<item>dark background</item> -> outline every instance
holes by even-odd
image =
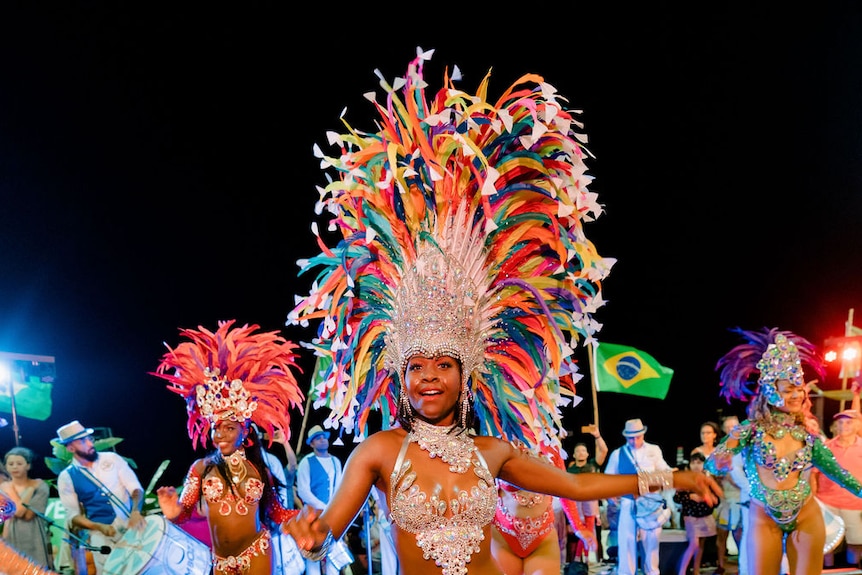
[[[186,437],[184,404],[149,374],[168,344],[177,344],[179,327],[214,326],[220,318],[255,323],[295,340],[311,338],[313,331],[284,326],[296,294],[308,290],[306,278],[297,278],[296,260],[318,253],[309,229],[317,186],[325,181],[311,146],[326,147],[325,131],[343,129],[338,118],[345,106],[352,126],[372,130],[373,109],[361,94],[379,89],[373,70],[378,67],[388,80],[404,73],[418,46],[436,51],[425,73],[433,92],[440,87],[444,66],[459,65],[468,92],[492,69],[490,93],[494,98],[525,72],[540,73],[582,113],[594,159],[588,163],[605,214],[585,229],[603,256],[618,260],[605,284],[599,340],[638,347],[676,371],[666,401],[598,393],[600,426],[611,448],[621,445],[624,420],[640,416],[672,464],[676,445],[697,446],[700,423],[728,412],[744,415],[744,406],[720,401],[714,363],[737,341],[727,328],[781,327],[817,342],[843,333],[850,308],[862,311],[861,218],[862,212],[862,30],[857,2],[833,2],[799,11],[726,5],[677,10],[666,3],[602,8],[580,2],[475,10],[435,5],[414,13],[403,4],[337,9],[331,3],[289,9],[283,4],[140,5],[77,3],[5,4],[0,15],[0,351],[56,356],[53,414],[44,422],[20,418],[20,442],[46,457],[57,428],[75,418],[90,427],[110,427],[123,441],[117,451],[134,459],[145,485],[163,458],[172,460],[163,482],[179,483],[196,455]],[[566,414],[570,449],[594,414],[587,380],[578,392],[586,401]],[[0,430],[0,452],[15,445],[11,425]],[[293,432],[298,437],[302,418],[294,413]],[[841,387],[833,371],[825,388]],[[346,457],[349,447],[334,446],[333,452]],[[324,415],[311,412],[308,428]],[[34,476],[52,476],[37,466]]]

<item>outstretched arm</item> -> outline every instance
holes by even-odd
[[[377,435],[371,435],[353,450],[346,463],[341,483],[324,511],[305,506],[300,514],[285,526],[285,530],[292,535],[301,549],[308,551],[325,551],[325,544],[332,539],[337,540],[343,535],[363,506],[372,488],[381,476],[380,470],[381,462],[386,454],[386,443]]]
[[[723,493],[716,480],[706,474],[690,471],[670,471],[623,475],[587,473],[583,474],[571,474],[533,456],[524,453],[502,440],[495,438],[481,438],[482,452],[491,467],[499,469],[498,477],[526,490],[553,495],[577,501],[595,500],[672,488],[688,490],[701,494],[708,503],[715,504]]]

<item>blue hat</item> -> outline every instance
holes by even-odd
[[[325,430],[319,425],[315,425],[310,430],[307,438],[306,443],[310,445],[315,438],[320,435],[326,435],[329,439],[329,432]]]

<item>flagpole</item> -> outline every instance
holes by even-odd
[[[850,337],[853,333],[853,325],[854,309],[850,308],[848,315],[848,319],[845,325],[845,337]],[[846,391],[848,378],[847,376],[846,361],[842,359],[842,368],[841,372],[842,380],[842,391]],[[842,394],[842,399],[840,400],[839,411],[844,411],[846,402]]]
[[[20,445],[19,428],[18,423],[13,380],[11,376],[11,370],[8,380],[8,384],[10,396],[10,402],[13,426],[13,431],[15,439],[15,443],[16,447]]]
[[[597,390],[595,369],[594,362],[593,346],[591,342],[587,345],[588,361],[590,372],[590,379],[592,399],[594,416],[593,421],[593,425],[598,430],[599,422],[599,414],[597,402]],[[587,426],[586,429],[582,426],[582,432],[590,432],[590,426]]]

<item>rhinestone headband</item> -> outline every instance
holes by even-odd
[[[483,365],[486,341],[481,332],[480,322],[481,290],[465,271],[462,264],[436,246],[426,243],[420,249],[416,260],[406,271],[393,299],[391,322],[385,336],[385,367],[402,377],[409,358],[415,355],[434,358],[446,355],[457,358],[461,363],[463,381]]]
[[[778,407],[783,406],[784,402],[777,388],[777,381],[782,380],[787,380],[795,386],[801,386],[804,382],[804,376],[800,356],[796,345],[783,334],[777,334],[774,343],[769,344],[766,350],[762,355],[756,366],[760,373],[758,380],[761,390],[760,392],[766,396],[769,403]]]
[[[196,397],[201,416],[208,420],[213,424],[219,421],[232,421],[243,422],[251,419],[258,406],[257,402],[252,400],[251,394],[244,388],[242,380],[236,379],[229,382],[227,378],[220,378],[220,368],[204,368],[205,383],[196,386]]]

